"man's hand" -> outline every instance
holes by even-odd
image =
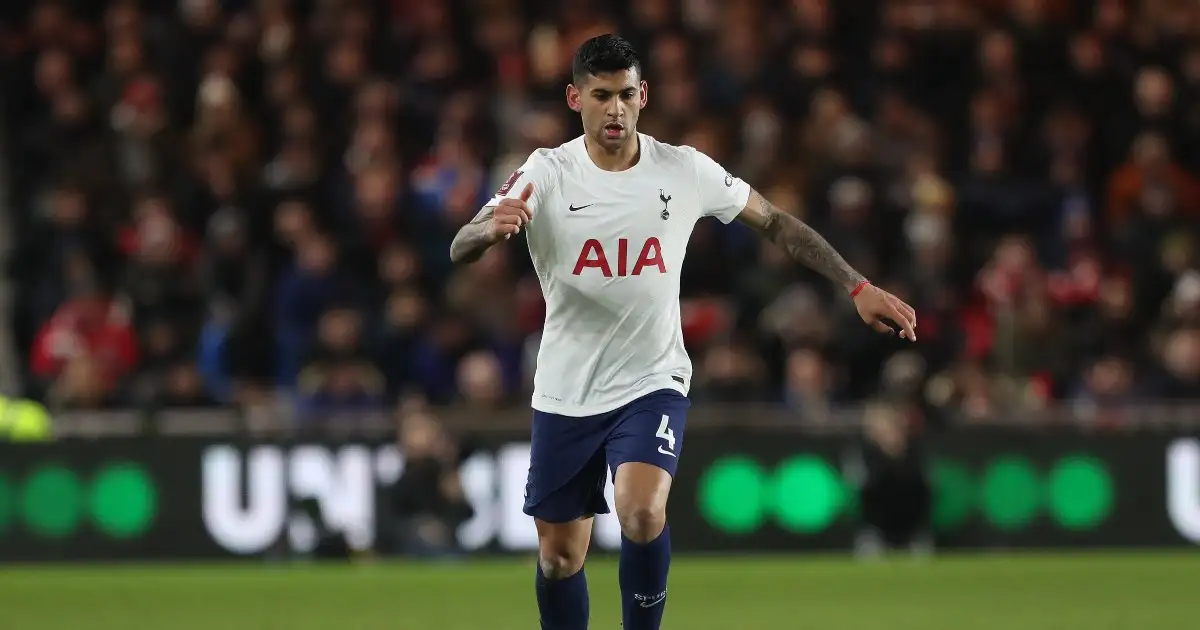
[[[521,228],[532,220],[532,212],[527,204],[533,192],[533,183],[528,183],[524,188],[518,198],[503,198],[494,209],[488,229],[488,233],[493,242],[509,239],[520,232]]]
[[[883,320],[892,320],[900,329],[900,337],[915,342],[916,314],[913,308],[888,292],[871,284],[865,284],[853,298],[857,311],[863,321],[879,332],[892,333],[893,329]]]
[[[532,220],[532,212],[527,203],[533,194],[533,184],[529,183],[524,188],[518,198],[504,198],[495,206],[484,207],[471,222],[459,230],[450,246],[450,257],[453,263],[473,262],[479,259],[488,248],[519,233],[522,227]]]

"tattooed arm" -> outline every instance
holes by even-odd
[[[456,264],[475,262],[481,258],[484,252],[496,242],[491,227],[491,221],[494,215],[495,206],[488,206],[481,209],[479,213],[466,225],[457,232],[450,246],[450,257],[452,262]]]
[[[914,309],[892,294],[868,283],[865,277],[850,266],[823,237],[802,221],[784,212],[765,199],[759,192],[751,190],[749,200],[736,218],[785,250],[793,259],[820,273],[849,293],[862,320],[880,333],[893,333],[893,324],[901,337],[915,342],[916,314]]]
[[[792,259],[818,272],[849,293],[867,279],[845,261],[843,257],[816,231],[799,219],[777,208],[757,191],[752,190],[746,205],[737,219],[786,251]]]
[[[859,315],[869,326],[882,333],[892,333],[897,328],[903,338],[915,341],[916,315],[913,309],[895,296],[871,284],[842,257],[824,238],[802,221],[778,209],[742,180],[734,176],[705,154],[695,150],[695,165],[703,215],[716,217],[726,224],[738,220],[786,251],[792,259],[820,273],[845,291],[852,300]]]

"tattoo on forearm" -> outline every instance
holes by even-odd
[[[777,208],[756,191],[757,200],[763,209],[764,219],[760,230],[767,239],[784,249],[790,257],[823,275],[831,281],[848,290],[852,289],[866,279],[858,272],[816,231],[799,219]]]
[[[489,222],[493,216],[494,208],[489,206],[484,208],[466,225],[459,230],[452,242],[450,248],[450,258],[453,263],[468,263],[477,261],[493,243],[488,234]]]

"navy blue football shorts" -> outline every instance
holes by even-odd
[[[523,509],[526,514],[547,522],[562,523],[597,514],[606,514],[611,511],[603,493],[608,471],[614,474],[620,465],[627,462],[648,463],[663,469],[674,477],[681,452],[689,399],[675,390],[655,391],[608,413],[585,417],[572,417],[534,411],[531,442],[531,458]]]

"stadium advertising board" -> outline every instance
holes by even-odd
[[[314,499],[329,522],[357,545],[373,546],[388,534],[387,488],[403,473],[403,455],[390,443],[269,443],[160,438],[152,440],[67,441],[35,445],[0,445],[0,561],[50,561],[259,557],[311,549],[315,542],[312,524],[298,507],[301,501]],[[928,446],[935,491],[934,518],[941,546],[949,548],[1090,547],[1178,546],[1200,544],[1200,438],[1190,435],[1137,434],[1115,435],[976,430],[942,436]],[[693,430],[674,490],[671,509],[673,544],[678,550],[764,551],[848,549],[856,533],[856,486],[863,473],[856,443],[846,438]],[[464,460],[461,471],[465,494],[476,514],[457,531],[461,544],[471,552],[528,552],[537,544],[531,521],[520,512],[530,447],[516,435],[492,435]],[[596,547],[615,550],[621,536],[612,516],[597,519]]]

